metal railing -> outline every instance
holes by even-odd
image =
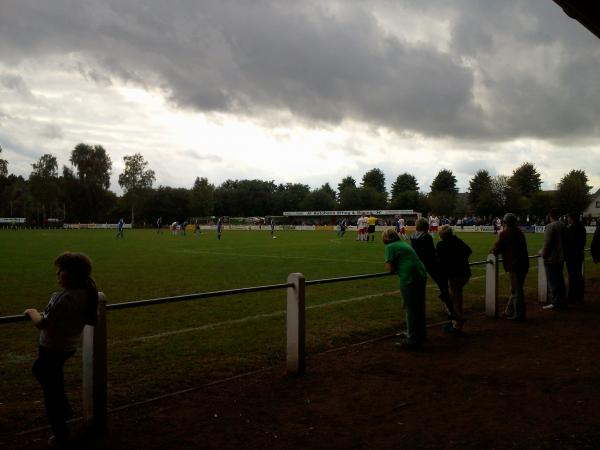
[[[105,428],[107,421],[107,350],[106,311],[150,306],[155,305],[281,289],[287,289],[286,330],[286,365],[288,374],[302,374],[305,370],[305,311],[305,286],[317,285],[384,277],[393,275],[393,273],[382,272],[306,281],[302,273],[290,273],[285,283],[198,293],[111,304],[106,304],[106,299],[103,293],[99,294],[98,321],[95,326],[85,325],[83,333],[82,357],[83,361],[83,385],[82,389],[84,421],[93,428]],[[491,253],[485,261],[472,262],[470,266],[486,265],[485,286],[485,312],[488,317],[498,317],[498,284],[500,259]],[[547,302],[547,283],[545,270],[542,258],[533,254],[530,259],[538,258],[538,298],[541,303]],[[0,324],[29,321],[28,315],[0,316]]]

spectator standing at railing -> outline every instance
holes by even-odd
[[[461,334],[464,322],[463,307],[463,289],[471,276],[471,272],[469,264],[469,257],[472,252],[471,248],[463,241],[453,234],[452,228],[448,225],[445,225],[440,228],[439,233],[441,240],[436,247],[442,272],[447,277],[449,286],[450,294],[456,314],[456,318],[451,320],[445,328],[445,331],[454,334]]]
[[[568,278],[568,288],[567,303],[582,303],[584,298],[584,279],[582,271],[584,256],[584,252],[587,238],[585,226],[581,222],[579,214],[573,212],[568,214],[568,224],[566,228],[565,263],[566,263]]]
[[[524,298],[524,283],[529,267],[529,260],[525,235],[517,225],[517,217],[511,213],[506,213],[503,219],[504,227],[500,233],[498,240],[491,251],[495,256],[502,256],[503,266],[510,278],[510,295],[504,313],[506,318],[510,320],[521,321],[526,321],[526,308]]]
[[[550,223],[545,226],[544,237],[544,245],[540,253],[543,259],[549,288],[551,292],[550,303],[543,307],[544,310],[561,309],[566,308],[565,291],[565,286],[563,274],[564,262],[565,226],[563,222],[559,220],[559,213],[557,209],[553,208],[549,214]]]
[[[98,290],[91,276],[92,265],[90,259],[85,254],[66,252],[57,257],[54,264],[57,268],[58,283],[63,289],[53,294],[46,308],[41,314],[35,309],[26,309],[24,313],[40,331],[39,342],[39,355],[33,366],[32,372],[43,388],[46,413],[54,434],[47,443],[52,447],[67,448],[69,435],[66,422],[73,414],[64,390],[64,379],[63,368],[66,361],[73,356],[80,343],[82,331],[85,324],[95,325],[97,318]]]
[[[591,246],[591,253],[594,263],[596,263],[600,262],[600,220],[598,220],[597,223],[594,235],[593,236]]]
[[[399,278],[400,290],[406,317],[406,338],[395,344],[406,350],[420,350],[426,338],[425,293],[427,275],[425,268],[415,252],[407,243],[401,240],[395,229],[389,228],[383,232],[382,239],[385,246],[385,264],[388,272],[397,274]]]
[[[429,225],[427,219],[421,218],[416,221],[415,226],[416,230],[410,238],[411,245],[424,266],[427,272],[438,287],[440,292],[439,297],[446,307],[449,321],[451,321],[458,318],[454,309],[453,303],[451,299],[448,287],[448,281],[445,275],[440,268],[432,236],[428,232]]]

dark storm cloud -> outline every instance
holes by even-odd
[[[487,114],[494,131],[488,137],[505,138],[527,136],[551,139],[576,139],[578,135],[596,134],[600,108],[600,50],[598,39],[576,22],[566,16],[560,8],[550,2],[494,2],[464,1],[461,14],[454,24],[452,31],[452,48],[454,53],[472,58],[476,60],[486,87],[493,102]]]
[[[523,136],[553,139],[596,133],[600,110],[599,41],[550,1],[487,2],[478,0],[381,2],[241,1],[74,1],[3,0],[0,10],[0,59],[14,66],[24,59],[44,61],[45,57],[69,56],[76,70],[88,80],[105,85],[117,79],[152,89],[161,89],[173,104],[197,110],[245,115],[267,123],[283,112],[305,122],[316,124],[337,124],[350,119],[398,131],[456,138],[505,140]],[[448,22],[450,40],[446,43],[402,39],[402,33],[386,29],[378,20],[388,12],[422,14],[423,26]]]

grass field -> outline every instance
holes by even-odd
[[[277,232],[277,239],[271,239],[269,232],[225,231],[220,242],[214,232],[204,232],[200,235],[174,236],[149,230],[126,230],[124,240],[116,239],[114,230],[36,230],[16,231],[0,230],[0,315],[20,314],[27,306],[43,309],[53,291],[57,289],[52,261],[56,255],[65,250],[83,251],[94,261],[94,277],[110,303],[285,282],[289,272],[302,272],[307,280],[384,271],[382,242],[356,243],[353,232],[340,239],[332,232]],[[115,407],[266,366],[283,364],[285,357],[285,294],[282,290],[108,312],[109,406]],[[396,277],[391,277],[307,287],[307,354],[391,332],[401,326],[403,315],[400,304]],[[45,423],[40,390],[30,374],[30,368],[36,356],[37,331],[28,323],[0,325],[0,432],[13,432]],[[466,307],[470,315],[483,312],[484,266],[476,266],[466,290]],[[496,237],[491,234],[465,233],[460,235],[473,249],[471,262],[484,260]],[[66,367],[67,388],[74,407],[79,411],[80,360],[76,357]],[[428,321],[435,322],[443,319],[443,308],[431,283],[428,289]],[[537,271],[533,262],[526,288],[529,298],[536,296]],[[531,255],[541,247],[542,235],[526,235]],[[507,291],[507,280],[502,276],[500,294],[503,299]],[[588,276],[598,276],[598,269],[587,263]]]

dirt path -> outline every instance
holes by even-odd
[[[563,449],[600,448],[600,297],[598,280],[588,288],[587,303],[562,311],[542,311],[536,303],[529,304],[529,321],[521,324],[475,316],[467,322],[464,336],[446,336],[440,328],[430,328],[430,341],[425,352],[407,353],[394,347],[392,339],[385,339],[312,356],[307,361],[307,373],[301,377],[286,377],[282,366],[111,414],[106,447],[114,449],[339,449],[397,449],[401,448],[512,449],[518,448]],[[24,449],[45,448],[46,431],[8,439],[0,447]]]

